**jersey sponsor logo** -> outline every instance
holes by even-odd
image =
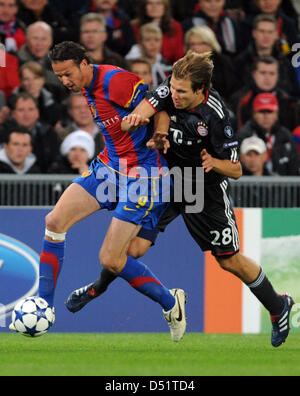
[[[163,99],[167,97],[168,97],[168,96],[170,92],[170,90],[168,86],[161,86],[157,88],[156,91],[158,95],[161,99]]]
[[[179,130],[174,128],[170,128],[170,130],[173,134],[173,139],[175,143],[179,145],[183,143],[183,132]]]
[[[232,127],[228,125],[228,127],[227,125],[224,129],[224,133],[227,138],[232,138],[234,136],[234,132]]]

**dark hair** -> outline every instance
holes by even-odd
[[[164,35],[166,33],[170,36],[173,34],[172,15],[170,0],[162,0],[164,4],[165,8],[165,12],[161,20],[160,27]],[[137,18],[138,26],[140,27],[145,24],[149,23],[154,21],[148,16],[146,11],[147,5],[147,0],[140,0],[139,5],[137,13]]]
[[[129,69],[131,72],[132,67],[137,64],[145,64],[149,69],[150,74],[152,71],[152,67],[150,62],[145,58],[137,58],[128,61]]]
[[[24,101],[28,100],[32,100],[35,104],[38,110],[39,108],[38,100],[30,94],[27,92],[22,92],[18,94],[13,98],[11,105],[12,110],[15,110],[18,102],[21,99],[25,100]]]
[[[253,61],[252,68],[252,72],[256,71],[258,69],[258,65],[261,63],[267,64],[269,65],[276,64],[279,70],[279,63],[277,59],[272,56],[260,56],[254,63]]]
[[[278,27],[278,23],[276,19],[273,15],[269,14],[258,14],[260,15],[256,16],[253,22],[253,29],[256,30],[258,26],[258,24],[262,22],[266,22],[273,23],[276,28]]]
[[[10,121],[12,122],[7,123],[7,128],[5,132],[4,139],[3,139],[5,144],[9,144],[11,134],[14,133],[21,134],[25,134],[29,135],[31,139],[31,144],[32,142],[32,133],[25,127],[20,125],[16,122],[14,121]]]
[[[89,57],[85,48],[81,45],[71,41],[65,41],[55,46],[49,53],[49,58],[52,63],[58,63],[70,60],[73,60],[75,64],[79,66],[83,60],[87,60],[90,65],[92,63]]]

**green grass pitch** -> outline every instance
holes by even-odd
[[[285,375],[300,376],[300,335],[291,335],[284,346],[277,349],[271,348],[269,335],[211,335],[188,333],[180,343],[172,343],[168,334],[101,334],[62,334],[50,333],[38,339],[28,339],[20,335],[1,333],[0,338],[0,376],[155,376],[237,376],[244,375],[258,376],[263,375],[278,376]]]

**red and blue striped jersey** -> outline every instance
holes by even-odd
[[[147,142],[151,137],[154,130],[150,127],[142,127],[133,133],[123,132],[121,128],[122,119],[131,112],[143,99],[148,87],[137,75],[111,65],[93,65],[94,70],[93,79],[90,87],[82,89],[82,93],[86,98],[94,119],[103,134],[105,141],[105,149],[98,156],[103,163],[117,171],[123,172],[123,163],[126,163],[128,171],[135,167],[143,167],[147,169],[168,166],[165,160],[157,150],[151,150],[146,147]]]

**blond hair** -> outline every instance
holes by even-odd
[[[211,52],[207,52],[202,54],[198,54],[190,50],[186,55],[175,63],[173,67],[173,75],[175,79],[191,80],[192,88],[194,92],[201,89],[207,90],[211,88],[211,83],[214,66],[213,62],[211,58],[212,54]]]
[[[151,23],[153,22],[149,23],[148,23],[142,26],[141,27],[139,33],[139,40],[142,41],[146,35],[150,36],[149,35],[157,37],[160,39],[164,38],[163,37],[163,34],[159,26],[155,23]]]
[[[104,17],[101,14],[92,12],[82,16],[80,20],[80,29],[82,30],[83,25],[87,23],[94,22],[98,22],[100,25],[101,23],[102,31],[106,31],[106,21]]]
[[[24,70],[29,70],[36,76],[41,78],[45,78],[45,73],[44,69],[40,63],[34,61],[30,61],[26,63],[25,63],[20,67],[19,72],[20,77],[22,80]]]
[[[196,26],[188,31],[185,35],[185,43],[187,48],[189,49],[189,42],[192,36],[194,36],[201,39],[205,44],[210,46],[215,52],[219,53],[223,52],[214,32],[207,26]]]

